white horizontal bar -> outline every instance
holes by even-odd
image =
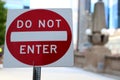
[[[33,31],[35,32],[31,31],[33,32],[12,32],[11,35],[11,42],[21,42],[34,41],[66,41],[67,39],[67,32],[65,31]]]

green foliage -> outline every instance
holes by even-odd
[[[6,20],[7,10],[8,9],[4,8],[4,4],[6,4],[4,2],[0,0],[0,45],[3,45],[4,44],[5,34],[5,25],[6,27],[5,23],[6,25]]]

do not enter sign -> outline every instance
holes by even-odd
[[[10,24],[7,30],[6,35],[6,43],[8,50],[10,53],[14,58],[22,63],[29,65],[41,66],[50,64],[60,60],[61,58],[70,53],[67,53],[71,46],[72,39],[71,24],[69,24],[70,21],[65,19],[61,14],[59,14],[53,10],[37,9],[33,10],[29,10],[17,16]],[[67,14],[69,13],[65,13],[63,14]],[[70,17],[72,16],[68,16],[66,17]]]

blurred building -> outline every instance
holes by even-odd
[[[89,45],[86,34],[85,33],[86,30],[89,26],[88,21],[90,10],[90,2],[91,4],[90,0],[78,0],[78,25],[77,34],[78,32],[77,39],[77,50],[80,50],[78,51],[83,52],[85,48],[89,46]]]
[[[6,2],[5,7],[9,9],[28,9],[30,6],[30,0],[2,0]]]
[[[107,28],[111,29],[115,29],[120,28],[120,22],[119,24],[120,18],[120,0],[101,0],[103,1],[105,5],[105,9],[106,19]],[[99,0],[91,0],[91,12],[93,12],[93,10],[94,4]]]
[[[89,44],[88,40],[87,42],[87,37],[85,33],[86,29],[91,26],[87,24],[89,23],[88,22],[87,19],[89,18],[89,14],[87,13],[93,13],[94,9],[94,6],[97,1],[100,1],[98,0],[77,0],[79,1],[79,5],[81,6],[78,6],[79,10],[78,11],[79,16],[78,17],[78,25],[77,34],[78,32],[77,41],[77,49],[80,51],[84,51],[84,48],[86,48],[90,46],[92,44]],[[105,12],[106,26],[110,33],[110,34],[114,34],[114,31],[118,31],[116,30],[120,28],[120,22],[119,24],[120,20],[120,0],[101,0],[104,2],[105,8]],[[118,45],[120,45],[119,43],[120,43],[118,39],[117,42],[115,44],[110,42],[109,44],[109,45],[114,44],[114,47],[118,42]],[[111,39],[111,37],[115,37],[114,36],[110,36],[110,39],[109,38],[110,41],[114,39]],[[109,49],[112,49],[111,46],[107,46],[111,48]],[[120,48],[117,47],[118,48],[114,50],[117,50]],[[116,35],[119,37],[120,35]],[[114,52],[116,51],[112,51]]]

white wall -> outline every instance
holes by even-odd
[[[71,8],[72,7],[72,3],[71,0],[31,0],[30,3],[30,8]]]

